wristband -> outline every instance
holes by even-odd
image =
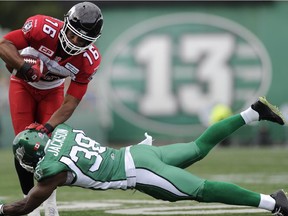
[[[20,74],[17,76],[23,78],[23,76],[26,80],[26,75],[27,71],[29,71],[31,69],[32,65],[26,62],[24,62],[24,63],[19,70],[18,72],[16,69],[15,68],[12,72],[12,73],[15,77],[17,73]]]
[[[48,133],[51,133],[54,129],[55,128],[48,123],[47,123],[43,126],[47,129]]]
[[[4,216],[4,204],[0,204],[0,216]]]
[[[25,74],[27,71],[31,69],[32,65],[26,62],[24,62],[24,63],[19,70],[19,71],[21,74]]]

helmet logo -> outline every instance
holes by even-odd
[[[41,143],[37,142],[34,147],[34,149],[36,152],[39,148],[40,146],[40,144]]]

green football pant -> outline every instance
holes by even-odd
[[[221,121],[211,126],[194,142],[173,144],[158,147],[140,144],[133,146],[130,149],[136,168],[136,189],[145,193],[157,199],[172,201],[185,200],[195,200],[201,202],[216,202],[230,204],[252,206],[258,207],[260,200],[260,194],[245,189],[233,184],[224,182],[217,182],[206,180],[192,174],[184,169],[189,166],[205,157],[214,146],[228,136],[245,124],[240,114],[237,114]]]

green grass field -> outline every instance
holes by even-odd
[[[95,215],[102,216],[131,215],[135,216],[143,213],[153,215],[198,215],[202,214],[207,215],[242,215],[249,216],[270,215],[270,212],[259,211],[253,212],[256,208],[237,208],[233,206],[225,206],[217,204],[200,204],[194,201],[190,201],[171,203],[155,200],[144,194],[133,190],[125,191],[112,190],[106,191],[94,191],[85,189],[68,187],[62,187],[57,190],[57,198],[61,215],[66,216],[88,216]],[[203,160],[188,168],[189,171],[202,177],[215,180],[227,181],[232,182],[251,190],[269,194],[280,188],[288,190],[288,174],[287,170],[288,164],[288,148],[280,148],[216,148]],[[0,197],[5,202],[15,201],[23,197],[22,196],[14,167],[12,155],[12,151],[0,149],[0,172],[1,176],[0,187]]]

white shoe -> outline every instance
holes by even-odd
[[[56,202],[56,191],[55,189],[48,199],[43,202],[44,212],[45,210],[45,216],[59,216],[59,215]]]
[[[26,216],[41,216],[40,211],[40,207],[39,207],[35,209]]]

